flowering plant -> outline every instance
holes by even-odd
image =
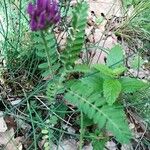
[[[42,30],[48,28],[50,25],[55,24],[59,22],[61,17],[60,16],[60,12],[58,6],[58,2],[57,4],[56,0],[37,0],[35,4],[29,3],[27,10],[28,13],[30,18],[30,27],[32,31]]]

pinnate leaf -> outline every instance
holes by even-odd
[[[112,69],[111,69],[105,65],[103,64],[96,64],[92,66],[99,71],[101,72],[99,73],[101,73],[105,76],[109,77],[113,77],[111,78],[115,77],[115,74]]]
[[[120,82],[122,87],[122,91],[126,93],[132,93],[137,91],[145,87],[145,88],[148,87],[148,84],[140,80],[135,78],[125,77],[121,79],[120,78]]]
[[[111,131],[118,141],[122,143],[128,143],[131,137],[131,135],[126,119],[125,114],[122,107],[119,105],[111,105],[113,106],[106,105],[105,100],[106,99],[101,98],[99,94],[94,92],[93,92],[92,88],[88,87],[88,86],[78,82],[70,87],[65,95],[65,99],[74,105],[75,105],[81,110],[91,119],[93,119],[93,122],[97,124],[98,125],[100,129],[106,127],[106,130]]]

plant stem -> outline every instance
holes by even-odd
[[[43,40],[43,43],[45,47],[45,50],[47,58],[48,66],[52,73],[52,80],[54,77],[53,73],[54,73],[52,69],[52,65],[50,61],[50,56],[47,44],[44,33],[45,32],[41,31],[41,36]]]
[[[81,114],[80,127],[80,141],[79,150],[82,150],[83,140],[84,129],[83,128],[83,112],[81,110]]]
[[[37,143],[36,140],[37,142],[36,134],[36,130],[34,126],[33,118],[32,117],[32,113],[30,107],[28,99],[27,101],[27,107],[29,111],[29,115],[31,119],[31,123],[33,130],[34,144],[34,146],[35,150],[37,150]]]

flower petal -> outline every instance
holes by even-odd
[[[49,0],[47,1],[46,10],[47,13],[50,12],[51,7],[52,3],[52,2],[53,1]]]
[[[48,4],[48,0],[37,0],[37,9],[42,10],[42,11],[46,9],[46,5]]]
[[[61,18],[59,13],[57,16],[55,16],[53,20],[54,20],[54,23],[58,23],[60,20]]]
[[[53,10],[55,14],[58,10],[58,5],[56,1],[57,0],[53,0],[52,8],[50,9],[54,9]]]
[[[37,24],[36,20],[32,17],[30,22],[30,26],[32,31],[36,31],[37,29]]]
[[[43,0],[37,0],[37,2],[36,3],[38,8],[40,8],[42,6]]]
[[[55,0],[36,0],[36,3],[34,5],[31,3],[29,3],[27,10],[28,14],[29,12],[30,20],[30,26],[32,31],[42,30],[48,28],[51,24],[55,24],[59,22],[61,17],[60,18],[60,13],[57,1]]]
[[[39,29],[43,29],[45,27],[46,23],[46,12],[44,11],[40,14],[38,22],[38,27]]]
[[[35,6],[31,3],[30,2],[27,8],[27,11],[31,17],[33,15],[35,10]]]

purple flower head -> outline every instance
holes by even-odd
[[[35,4],[29,3],[28,6],[27,11],[29,15],[30,19],[30,27],[32,31],[43,30],[48,28],[51,24],[55,24],[59,22],[61,17],[60,18],[60,13],[57,2],[55,1],[57,0],[37,0]]]

